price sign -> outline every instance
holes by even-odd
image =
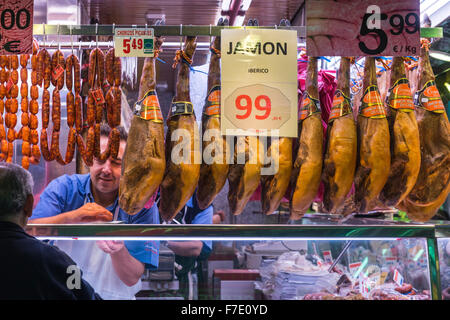
[[[154,57],[154,30],[151,28],[146,29],[126,28],[116,28],[115,31],[114,41],[115,45],[115,55],[119,57]]]
[[[34,0],[18,0],[14,1],[8,0],[0,0],[0,55],[7,55],[30,54],[32,53],[33,30],[33,12]]]
[[[418,55],[420,46],[420,21],[419,0],[406,0],[402,1],[380,0],[367,1],[363,0],[340,2],[326,0],[306,1],[307,29],[307,54],[311,56],[399,56]]]
[[[227,30],[223,29],[221,35],[221,56],[222,60],[221,91],[221,134],[226,135],[276,135],[288,137],[297,137],[297,65],[296,61],[297,45],[297,36],[295,31],[254,29],[250,30]]]

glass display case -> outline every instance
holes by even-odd
[[[438,300],[446,297],[450,278],[449,225],[419,224],[365,218],[351,219],[341,224],[332,217],[318,214],[303,217],[301,224],[273,225],[137,225],[115,224],[53,225],[29,225],[26,231],[42,240],[91,241],[106,239],[134,241],[139,240],[160,241],[159,266],[157,270],[147,270],[142,277],[142,289],[136,295],[136,299],[250,300],[355,299],[382,300]],[[188,240],[211,241],[213,249],[208,258],[191,264],[188,273],[182,274],[183,267],[178,258],[166,245],[167,241],[184,241]]]
[[[444,222],[440,222],[435,225],[436,232],[435,232],[437,241],[439,264],[439,271],[441,290],[442,300],[450,300],[450,224],[449,220]]]

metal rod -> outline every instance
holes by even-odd
[[[340,260],[345,252],[346,252],[352,243],[353,241],[351,240],[349,241],[348,241],[339,255],[335,260],[328,270],[328,272],[331,272],[332,270]]]
[[[39,46],[51,49],[61,48],[62,49],[71,49],[71,47],[84,49],[96,47],[97,45],[96,41],[64,42],[54,42],[56,41],[50,42],[38,41]],[[98,47],[102,49],[110,48],[114,47],[114,41],[107,41],[105,42],[98,42]],[[179,48],[179,42],[165,42],[161,45],[166,48],[171,48],[175,49]],[[197,50],[209,50],[210,44],[207,42],[197,42]],[[298,43],[298,46],[304,46],[306,43]]]
[[[86,25],[59,25],[59,34],[58,32],[57,25],[51,25],[45,24],[45,35],[68,35],[99,36],[110,36],[114,35],[114,28],[132,28],[145,30],[146,26],[144,25]],[[240,26],[215,26],[183,25],[181,32],[181,36],[220,36],[221,29],[244,29]],[[155,36],[180,36],[180,25],[168,26],[169,25],[147,26],[147,28],[153,28]],[[278,26],[277,30],[292,30],[297,31],[298,37],[302,38],[306,37],[306,26]],[[44,35],[44,24],[33,24],[33,35]],[[275,26],[247,26],[246,29],[275,29]]]

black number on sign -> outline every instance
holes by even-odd
[[[391,34],[396,35],[402,34],[404,26],[404,21],[402,16],[398,14],[394,14],[396,15],[392,15],[389,20],[391,26],[398,31],[390,30]],[[397,18],[399,22],[397,23],[395,23],[396,18]]]
[[[373,14],[365,14],[363,20],[360,31],[360,35],[363,36],[371,34],[375,34],[379,40],[379,44],[377,48],[373,49],[369,49],[363,41],[359,41],[359,47],[362,52],[366,54],[375,55],[380,53],[386,49],[388,39],[386,34],[383,30],[379,29],[367,29],[367,20]],[[381,20],[387,19],[387,14],[381,14]]]
[[[416,13],[410,13],[406,15],[405,20],[407,26],[409,26],[405,28],[405,31],[410,34],[412,34],[418,31],[420,27],[419,18]],[[411,23],[410,21],[410,17],[414,17],[414,22]],[[413,27],[413,29],[411,30],[407,28],[409,27]]]
[[[25,9],[20,9],[17,13],[16,19],[18,28],[21,29],[25,29],[29,27],[30,25],[31,20],[31,16],[29,11]],[[20,20],[22,12],[23,14],[24,12],[26,18],[25,23],[24,25],[21,25]]]
[[[0,21],[2,28],[7,30],[12,29],[15,23],[15,18],[14,11],[10,9],[5,9],[2,13],[0,17]],[[8,27],[6,24],[6,13],[9,13],[10,15],[10,24]]]

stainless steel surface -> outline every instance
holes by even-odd
[[[147,225],[137,224],[129,225],[93,224],[69,224],[65,225],[59,224],[33,224],[26,227],[27,232],[36,237],[47,238],[89,239],[104,238],[122,238],[143,240],[148,239],[157,239],[161,240],[174,239],[181,239],[185,240],[196,239],[228,240],[233,239],[284,239],[288,238],[303,239],[357,238],[404,238],[415,237],[434,238],[434,225],[416,225],[412,224],[394,225],[373,224],[369,225],[339,225],[328,223],[330,224],[306,225]]]

